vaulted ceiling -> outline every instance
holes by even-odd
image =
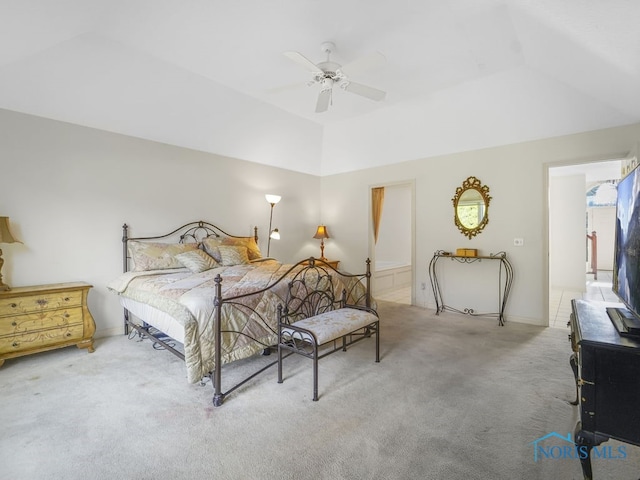
[[[314,173],[314,167],[296,164],[301,152],[309,152],[307,162],[323,162],[323,152],[343,148],[326,142],[367,142],[367,132],[401,132],[412,128],[397,119],[421,119],[434,130],[455,122],[455,135],[438,135],[437,150],[420,152],[426,156],[640,122],[640,3],[636,0],[585,1],[581,0],[369,0],[0,0],[0,108],[12,110],[182,146]],[[282,53],[297,50],[314,64],[327,59],[320,46],[327,40],[336,44],[330,59],[344,66],[349,79],[387,92],[383,101],[373,101],[334,86],[328,111],[314,112],[320,85],[306,86],[313,74]],[[349,70],[349,63],[379,52],[386,61]],[[269,142],[294,144],[285,152],[269,146]]]

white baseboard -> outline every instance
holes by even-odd
[[[124,325],[119,326],[121,327],[116,327],[105,329],[101,329],[97,330],[94,336],[94,338],[103,338],[112,336],[123,335],[124,333]]]

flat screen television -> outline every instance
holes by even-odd
[[[617,188],[614,266],[612,288],[614,292],[627,308],[608,308],[607,312],[619,332],[626,335],[640,335],[640,166],[636,168],[620,181]]]

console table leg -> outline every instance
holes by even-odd
[[[576,397],[575,401],[569,402],[572,405],[579,405],[579,394],[578,371],[578,361],[577,354],[573,353],[570,357],[569,362],[573,372],[575,381],[576,393]]]

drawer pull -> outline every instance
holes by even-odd
[[[14,321],[10,324],[15,327],[16,325],[17,327],[17,322],[15,321]]]
[[[17,304],[15,303],[11,303],[10,306],[12,308],[16,308],[17,306]]]
[[[66,335],[67,337],[71,337],[72,335],[72,333],[71,332],[67,332]]]
[[[17,342],[13,342],[12,345],[14,347],[18,347],[19,345],[19,343]]]
[[[64,315],[65,318],[69,318],[70,316],[66,311]]]
[[[63,300],[66,302],[69,302],[70,301],[70,297],[65,297]]]
[[[35,302],[42,307],[46,305],[48,302],[44,299],[39,299]]]

